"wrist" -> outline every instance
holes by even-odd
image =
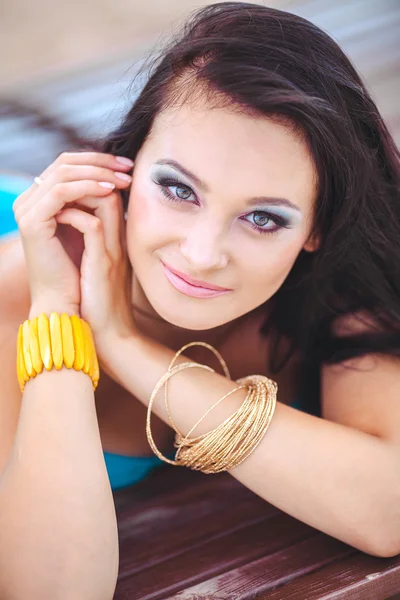
[[[67,303],[59,299],[48,299],[43,298],[34,301],[31,305],[28,318],[32,319],[36,317],[43,313],[49,317],[52,312],[55,312],[61,314],[65,313],[69,316],[75,315],[80,316],[80,311],[79,306]]]
[[[132,346],[136,347],[136,344],[141,345],[143,338],[142,334],[136,331],[126,331],[123,335],[110,334],[102,336],[95,336],[95,344],[97,355],[102,367],[107,374],[120,383],[121,381],[121,371],[124,367],[122,358],[130,354]]]

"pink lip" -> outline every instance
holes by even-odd
[[[232,290],[223,288],[219,286],[211,286],[211,284],[206,284],[206,282],[201,282],[188,277],[182,273],[162,263],[165,274],[172,285],[179,291],[189,296],[201,298],[208,298],[218,296]],[[205,287],[205,285],[209,286],[211,287]]]

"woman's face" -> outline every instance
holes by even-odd
[[[316,245],[309,238],[316,191],[316,172],[305,143],[290,129],[265,117],[255,118],[224,109],[195,106],[187,103],[181,107],[165,110],[156,118],[151,132],[136,158],[128,210],[127,231],[128,253],[136,277],[149,303],[162,318],[176,326],[193,330],[205,330],[227,323],[251,311],[271,298],[285,280],[301,250],[313,251]],[[228,290],[218,295],[186,284],[166,267],[176,270],[190,278],[203,281],[203,286],[218,286]]]

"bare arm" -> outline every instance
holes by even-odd
[[[28,598],[50,598],[82,600],[112,600],[118,569],[118,542],[116,518],[113,499],[104,462],[96,415],[93,389],[91,379],[82,372],[64,368],[59,371],[44,372],[28,382],[23,395],[19,421],[11,451],[0,479],[0,597],[5,600],[24,600]]]
[[[258,495],[287,513],[304,522],[367,553],[379,556],[392,556],[400,552],[400,506],[399,445],[347,426],[303,413],[291,407],[277,402],[276,410],[268,431],[254,452],[241,464],[228,472]],[[141,335],[132,335],[112,345],[113,351],[106,364],[115,378],[147,406],[156,383],[167,370],[175,352]],[[219,398],[235,387],[235,383],[218,374],[199,369],[188,369],[173,376],[169,381],[169,397],[171,413],[177,428],[186,435],[193,426]],[[239,390],[213,409],[191,435],[198,436],[216,427],[237,410],[245,398],[246,390]],[[163,388],[158,393],[153,405],[153,412],[168,424]],[[191,360],[181,354],[176,363]]]

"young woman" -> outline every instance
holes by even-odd
[[[133,483],[164,462],[150,448],[145,425],[151,394],[181,346],[194,341],[205,341],[218,350],[227,363],[231,378],[225,376],[214,355],[202,346],[193,346],[177,359],[211,365],[215,373],[200,368],[186,369],[169,380],[169,404],[175,425],[185,436],[217,400],[238,386],[236,380],[251,374],[263,374],[278,384],[277,402],[270,426],[253,452],[239,465],[227,471],[256,494],[303,522],[375,556],[393,556],[400,552],[400,218],[398,153],[377,109],[347,57],[326,34],[301,17],[252,4],[226,2],[203,8],[187,23],[182,34],[155,63],[148,82],[118,129],[98,151],[61,154],[12,205],[20,235],[2,246],[1,261],[0,528],[0,589],[20,598],[40,596],[112,598],[118,567],[118,540],[111,488]],[[95,395],[88,374],[71,368],[45,370],[27,381],[22,399],[14,365],[18,327],[26,320],[54,312],[80,316],[89,324],[100,364],[100,381]],[[174,432],[160,391],[154,401],[151,431],[159,452],[173,459]],[[241,407],[248,393],[244,388],[227,397],[196,427],[197,437],[214,429]]]

